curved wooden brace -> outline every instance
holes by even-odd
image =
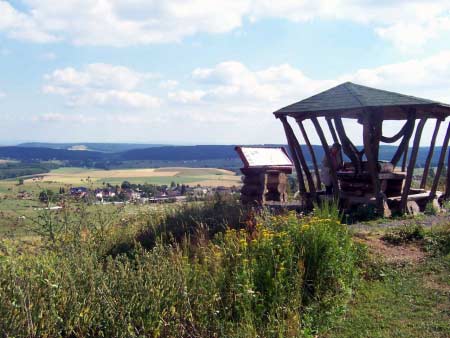
[[[436,172],[430,192],[429,198],[431,200],[435,198],[438,185],[439,181],[444,165],[445,157],[447,150],[450,138],[450,124],[449,122],[447,129],[447,130],[442,146],[438,164]],[[447,180],[447,189],[449,183]],[[446,171],[449,172],[449,170]],[[446,193],[448,192],[447,190]]]
[[[424,189],[427,181],[430,164],[433,156],[435,145],[436,140],[440,126],[442,120],[438,119],[437,118],[435,128],[433,133],[429,150],[425,164],[420,186],[421,189]]]
[[[398,147],[396,152],[391,160],[392,165],[395,167],[400,159],[405,153],[405,148],[407,149],[409,146],[409,142],[415,127],[415,113],[411,114],[407,121],[411,123],[409,123],[402,140],[399,146]]]
[[[311,120],[314,126],[322,144],[323,149],[328,162],[328,163],[332,163],[332,160],[328,144],[322,129],[316,117],[312,117]],[[333,187],[334,198],[337,200],[339,199],[339,187],[338,183],[337,174],[335,170],[331,170],[332,183]]]
[[[381,136],[381,141],[385,143],[393,143],[397,141],[402,137],[406,134],[405,133],[408,129],[408,124],[412,123],[411,122],[410,120],[407,120],[401,129],[398,133],[391,137],[389,137]]]
[[[321,183],[320,174],[314,150],[311,144],[308,136],[301,120],[297,120],[297,124],[298,124],[302,135],[309,150],[313,164],[316,178],[317,185],[317,189],[319,189],[319,191],[321,187]]]
[[[402,193],[400,204],[400,210],[403,214],[406,212],[407,200],[409,194],[412,181],[413,173],[417,157],[420,141],[421,135],[427,118],[422,118],[419,123],[417,127],[416,133],[414,138],[413,147],[411,152],[411,156],[408,164],[407,173]]]
[[[286,117],[280,117],[286,136],[291,153],[292,159],[293,160],[296,171],[299,187],[299,191],[302,196],[306,195],[306,189],[303,176],[302,170],[294,144],[294,142],[289,131],[290,127],[289,123],[287,121]]]
[[[341,140],[344,153],[348,156],[355,168],[355,174],[360,174],[362,171],[362,156],[364,153],[364,149],[361,153],[354,145],[351,140],[347,137],[343,123],[341,117],[334,118],[337,132]]]

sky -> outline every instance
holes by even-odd
[[[346,81],[450,103],[450,0],[406,0],[161,0],[22,0],[8,1],[0,0],[0,145],[29,141],[54,142],[123,142],[177,144],[241,144],[286,143],[282,125],[272,114],[276,110]],[[362,128],[352,121],[344,121],[355,144],[361,144]],[[385,122],[382,129],[386,136],[394,135],[402,125],[397,122]],[[422,145],[429,144],[434,123],[429,120],[424,131]],[[318,144],[319,140],[311,126],[306,125],[312,142]]]

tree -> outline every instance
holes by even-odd
[[[54,196],[54,192],[52,190],[48,190],[48,189],[40,192],[39,196],[39,200],[43,203],[47,203],[51,201],[52,200]]]
[[[126,190],[131,188],[131,186],[130,182],[126,181],[122,181],[124,182],[121,184],[121,189],[125,189]]]

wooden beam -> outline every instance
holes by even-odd
[[[381,193],[381,186],[380,181],[378,175],[378,147],[380,140],[381,134],[376,130],[377,126],[382,122],[376,118],[373,113],[368,113],[364,115],[362,120],[363,126],[363,140],[367,161],[368,169],[372,182],[374,189],[374,193],[376,200],[376,204],[378,212],[382,215],[384,214],[383,200]]]
[[[301,133],[309,150],[313,164],[314,169],[316,178],[317,185],[317,189],[321,190],[321,183],[320,174],[319,170],[315,153],[305,129],[302,122],[303,121],[297,120]]]
[[[424,126],[426,122],[426,118],[422,118],[418,124],[414,139],[412,151],[407,170],[407,174],[404,185],[401,198],[400,205],[400,210],[403,214],[406,212],[407,200],[409,194],[413,176],[413,174],[417,157],[422,132]]]
[[[289,132],[290,126],[285,116],[282,117],[280,117],[286,136],[290,150],[293,162],[296,170],[298,181],[300,194],[304,197],[306,196],[306,189],[303,176],[302,170],[294,144],[294,143]]]
[[[444,166],[445,156],[447,151],[448,145],[450,138],[450,124],[449,122],[448,126],[441,150],[438,165],[434,179],[432,185],[430,192],[430,200],[432,200],[435,198],[438,185],[442,170]],[[449,171],[448,167],[446,171]],[[448,184],[448,182],[445,183]]]
[[[332,185],[333,185],[334,198],[337,200],[339,199],[339,187],[338,183],[337,174],[333,167],[332,166],[332,161],[330,152],[328,144],[322,129],[316,117],[312,117],[311,120],[314,126],[322,144],[323,149],[327,160],[331,168]]]
[[[398,133],[391,137],[389,137],[381,136],[381,141],[385,143],[393,143],[397,141],[402,137],[404,136],[408,128],[408,122],[407,120],[401,129]]]
[[[348,156],[355,168],[355,173],[360,174],[362,171],[361,157],[358,150],[347,136],[343,124],[342,119],[338,116],[335,120],[336,129],[339,135],[340,140],[341,140],[344,153]]]
[[[430,163],[431,163],[434,151],[436,139],[437,137],[441,122],[443,122],[439,119],[437,119],[432,137],[430,146],[429,150],[425,164],[420,186],[421,190],[425,188],[429,171]]]
[[[398,148],[396,152],[391,160],[392,165],[395,167],[402,156],[404,156],[407,151],[405,148],[407,149],[409,148],[409,144],[410,138],[411,138],[414,131],[415,123],[415,112],[408,117],[408,128],[406,128],[405,133],[400,144],[399,144]]]
[[[303,154],[303,152],[293,130],[290,125],[286,119],[287,126],[287,130],[292,140],[293,145],[296,152],[302,168],[303,168],[303,172],[305,173],[306,179],[308,183],[309,190],[314,198],[316,197],[316,190],[314,182],[308,166]]]
[[[444,196],[443,198],[446,200],[448,199],[450,192],[450,151],[448,155],[447,166],[446,183],[445,191]]]
[[[328,117],[327,116],[326,120],[329,129],[333,139],[334,144],[335,143],[339,143],[339,140],[337,136],[336,131],[333,125],[332,119]]]

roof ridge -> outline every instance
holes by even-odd
[[[359,102],[362,107],[366,106],[366,104],[358,97],[359,95],[348,85],[355,85],[351,82],[348,81],[342,84],[351,95]]]
[[[441,102],[428,99],[422,98],[416,96],[399,93],[383,89],[376,88],[363,85],[354,83],[347,81],[349,82],[344,83],[345,85],[350,84],[353,86],[357,87],[361,87],[369,90],[373,90],[378,91],[392,95],[394,95],[406,98],[410,98],[424,102],[431,103],[436,103],[440,104]],[[346,88],[348,88],[347,85]]]

